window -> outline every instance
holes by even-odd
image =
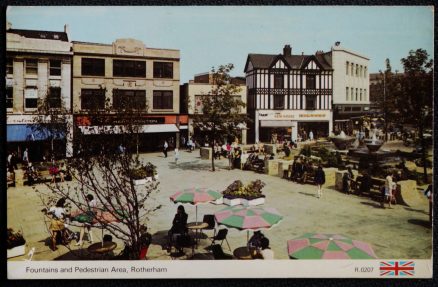
[[[37,75],[38,71],[38,61],[35,59],[26,59],[25,63],[26,69],[26,74],[28,74]]]
[[[356,88],[355,99],[357,102],[358,100],[358,88]]]
[[[346,101],[349,101],[349,87],[346,87]]]
[[[50,60],[49,64],[50,66],[49,71],[51,76],[61,76],[61,60]]]
[[[105,105],[105,90],[103,89],[82,89],[81,92],[81,109],[86,109],[90,110],[95,109],[104,109]]]
[[[6,67],[6,74],[13,74],[13,59],[11,58],[7,58]]]
[[[92,58],[82,58],[81,61],[81,74],[87,76],[105,76],[105,61],[104,59]]]
[[[352,107],[352,111],[359,112],[362,110],[361,107]]]
[[[360,89],[360,96],[359,100],[362,101],[362,89]]]
[[[364,75],[362,76],[367,77],[367,68],[365,65],[364,70]]]
[[[316,108],[316,97],[312,95],[306,95],[306,110],[315,110]]]
[[[316,76],[314,75],[307,75],[306,78],[306,88],[309,89],[315,89],[316,87]]]
[[[359,76],[359,66],[360,65],[356,64],[356,76]]]
[[[154,78],[173,78],[173,63],[169,62],[154,62],[153,65],[153,73]]]
[[[24,92],[25,102],[25,109],[36,109],[38,106],[38,96],[36,87],[27,87]]]
[[[154,91],[153,94],[153,109],[173,109],[173,92],[171,91]]]
[[[144,61],[140,61],[118,60],[113,60],[113,76],[116,77],[146,77],[146,62]]]
[[[284,87],[284,76],[281,74],[274,74],[274,88],[277,89],[283,89]]]
[[[146,91],[144,90],[122,90],[116,89],[114,90],[113,91],[113,108],[116,109],[145,109],[146,107]]]
[[[363,67],[364,66],[360,65],[360,71],[359,76],[362,77],[363,75]]]
[[[367,91],[368,90],[364,89],[364,101],[367,101]]]
[[[6,87],[6,108],[10,109],[13,108],[13,87]]]
[[[346,75],[350,74],[349,73],[349,63],[347,60],[346,65]]]
[[[284,95],[274,95],[274,109],[284,109],[284,101],[285,103],[284,99]]]
[[[61,106],[61,88],[57,87],[50,87],[49,89],[48,100],[48,104],[49,108],[60,108]]]
[[[351,63],[351,69],[350,73],[351,71],[350,75],[353,76],[354,74],[354,65],[355,64]]]

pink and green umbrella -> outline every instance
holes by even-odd
[[[169,197],[175,203],[188,203],[196,205],[196,222],[197,220],[197,204],[211,202],[216,200],[222,197],[222,194],[214,190],[206,188],[192,188],[179,191]]]
[[[216,220],[218,224],[224,225],[231,228],[235,228],[241,230],[253,230],[266,229],[270,228],[281,221],[283,217],[279,213],[275,208],[264,207],[254,206],[240,206],[229,207],[215,213],[214,215]],[[247,232],[247,238],[249,235]]]
[[[288,241],[287,240],[287,245],[289,257],[293,259],[373,259],[377,258],[370,244],[361,241],[355,240],[345,236],[336,234],[307,233],[299,237]]]

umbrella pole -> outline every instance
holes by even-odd
[[[196,215],[195,216],[195,222],[197,222],[197,205],[195,205],[196,214],[195,212]]]

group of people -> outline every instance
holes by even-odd
[[[248,244],[248,248],[253,258],[265,259],[266,260],[274,259],[274,253],[272,249],[270,249],[269,244],[270,244],[269,240],[265,235],[260,232],[262,231],[255,231],[252,237],[249,239]]]

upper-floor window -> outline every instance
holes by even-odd
[[[50,67],[49,68],[49,74],[52,76],[60,76],[61,74],[61,60],[50,60],[49,63]]]
[[[359,100],[362,101],[362,89],[360,89],[360,95]]]
[[[354,65],[355,64],[351,63],[351,66],[350,73],[351,71],[350,75],[353,76],[354,76]]]
[[[173,91],[153,91],[153,109],[173,109]]]
[[[91,76],[105,76],[105,61],[104,59],[94,58],[82,58],[81,61],[81,73],[82,75]]]
[[[26,87],[25,91],[24,89],[25,108],[26,109],[36,109],[38,106],[38,91],[36,87]]]
[[[26,74],[38,75],[38,60],[36,59],[26,59],[25,64],[26,70]]]
[[[358,88],[356,88],[355,95],[355,100],[358,101]]]
[[[48,99],[48,106],[51,108],[60,108],[61,106],[61,88],[57,87],[51,87],[49,88]]]
[[[144,61],[121,60],[120,60],[113,60],[113,76],[116,77],[141,77],[145,78],[146,76],[146,62]]]
[[[274,95],[274,109],[284,109],[285,106],[284,95]]]
[[[367,101],[367,91],[368,90],[364,89],[364,101]]]
[[[7,59],[6,66],[6,74],[13,74],[13,58],[8,57]]]
[[[116,109],[137,109],[137,110],[146,108],[146,90],[127,90],[113,89],[113,108]]]
[[[277,89],[283,89],[284,87],[284,78],[282,74],[274,74],[274,88]]]
[[[316,108],[316,96],[312,95],[306,95],[306,110],[315,110]]]
[[[6,87],[6,108],[13,108],[13,87]]]
[[[364,75],[362,76],[367,77],[367,68],[368,67],[364,66]]]
[[[349,87],[346,87],[346,101],[349,101]]]
[[[104,109],[105,105],[105,90],[103,89],[81,89],[81,109],[85,110]]]
[[[359,66],[360,65],[356,64],[356,76],[359,76]]]
[[[153,77],[156,78],[173,78],[173,63],[171,62],[154,62],[153,65]]]
[[[316,87],[316,76],[314,75],[307,75],[306,78],[306,88],[309,89],[315,89]]]
[[[349,61],[347,61],[346,64],[346,75],[350,74],[349,73]]]

